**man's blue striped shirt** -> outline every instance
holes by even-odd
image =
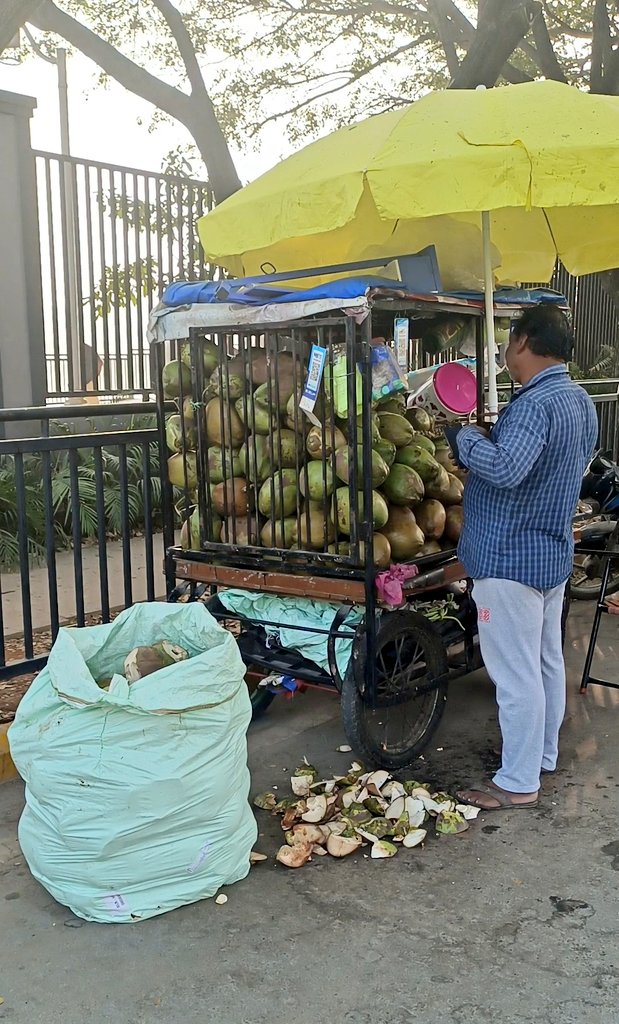
[[[594,404],[582,387],[572,382],[564,365],[554,365],[539,373],[514,395],[487,438],[473,427],[465,427],[457,434],[461,462],[470,470],[464,493],[464,524],[458,548],[459,556],[471,578],[505,578],[541,589],[553,588],[566,581],[572,571],[573,555],[572,521],[585,469],[596,442],[598,426]]]

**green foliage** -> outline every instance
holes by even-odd
[[[145,260],[134,261],[126,265],[105,266],[102,278],[95,286],[92,294],[84,303],[93,302],[95,315],[99,319],[107,316],[116,308],[124,309],[130,305],[137,308],[140,298],[148,298],[152,295],[157,295],[159,291],[159,275],[157,262],[151,259],[148,266]]]
[[[602,345],[592,365],[584,370],[574,362],[569,364],[570,373],[573,379],[590,381],[598,379],[603,380],[619,377],[619,346]],[[609,385],[602,383],[598,385],[594,384],[585,385],[587,392],[592,395],[606,394]]]
[[[160,264],[153,254],[161,251],[161,247],[174,243],[180,267],[189,268],[191,277],[202,264],[201,249],[197,232],[188,229],[196,214],[199,198],[206,209],[208,201],[206,186],[202,183],[180,178],[164,180],[156,179],[152,201],[108,190],[98,190],[96,201],[103,214],[112,221],[114,233],[119,226],[133,238],[139,236],[142,257],[136,260],[104,266],[100,279],[94,284],[92,292],[84,301],[84,305],[92,304],[95,318],[109,317],[113,310],[139,306],[142,299],[150,299],[160,294],[165,280]],[[181,147],[172,155],[178,161],[182,160]],[[120,238],[119,249],[123,246]]]
[[[619,374],[619,346],[602,345],[594,364],[588,369],[587,374],[589,378],[616,378]]]
[[[291,143],[297,145],[331,128],[408,103],[431,89],[444,88],[451,78],[447,65],[447,54],[461,61],[475,37],[478,19],[491,7],[472,0],[379,0],[268,0],[175,0],[174,7],[181,15],[226,138],[244,149],[260,136],[268,145],[273,137],[262,136],[264,127],[277,120]],[[536,26],[545,43],[533,28],[509,60],[514,70],[530,77],[563,75],[569,82],[585,88],[593,87],[600,54],[610,57],[602,91],[613,91],[612,49],[619,32],[619,13],[616,3],[597,4],[590,0],[546,0]],[[184,41],[153,0],[114,0],[112,18],[109,4],[99,0],[56,0],[56,5],[169,86],[190,94]]]
[[[78,450],[77,475],[81,537],[84,541],[97,537],[103,526],[108,537],[118,537],[122,530],[123,506],[126,506],[130,532],[140,531],[144,526],[145,482],[143,449],[138,445],[126,446],[127,489],[121,492],[121,449],[117,447],[101,447],[101,457],[105,520],[102,525],[98,519],[96,497],[96,467],[94,449]],[[46,535],[46,513],[42,480],[48,471],[51,489],[54,530],[54,545],[57,551],[71,546],[73,536],[71,471],[68,451],[51,452],[48,470],[41,455],[25,456],[23,460],[25,503],[24,507],[29,557],[32,562],[44,562]],[[4,456],[0,462],[0,568],[6,571],[15,568],[19,561],[18,527],[17,476],[19,469],[13,456]],[[156,528],[161,518],[161,489],[157,443],[151,443],[149,451],[151,521]],[[133,417],[132,429],[153,426],[153,416]],[[104,423],[99,421],[96,430],[119,429],[114,416]],[[62,425],[56,432],[66,433],[66,425]]]
[[[19,560],[19,546],[17,533],[18,513],[17,490],[17,472],[15,458],[5,455],[0,463],[0,567],[13,567]],[[23,464],[23,473],[29,558],[39,560],[44,555],[45,523],[45,512],[41,488],[40,461],[38,456],[36,460],[25,458]]]

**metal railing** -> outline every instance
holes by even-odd
[[[163,573],[164,537],[159,531],[162,487],[160,455],[155,403],[134,402],[115,405],[46,407],[0,411],[0,422],[8,433],[12,424],[31,424],[31,437],[0,440],[0,681],[34,673],[43,666],[61,624],[68,622],[81,626],[97,621],[109,621],[114,612],[141,600],[165,598],[165,581]],[[600,421],[599,445],[619,457],[619,379],[578,382],[591,391]],[[6,564],[12,550],[13,564]]]
[[[101,394],[123,395],[128,393],[125,389],[125,385],[132,375],[134,380],[144,380],[149,384],[143,395],[148,400],[150,393],[150,362],[148,353],[134,353],[130,356],[122,353],[120,360],[115,359],[110,363],[108,373],[105,378],[109,380],[109,392],[100,387],[94,392],[89,391],[88,394],[103,395]],[[75,397],[72,387],[69,359],[67,354],[47,354],[46,359],[46,374],[48,393],[52,402],[65,395],[69,402]],[[130,395],[139,397],[139,391],[131,390]],[[133,367],[128,366],[130,360]]]
[[[163,543],[159,530],[161,484],[154,406],[138,402],[124,404],[121,417],[110,407],[65,407],[60,415],[56,408],[0,410],[0,421],[8,431],[11,423],[32,423],[34,437],[0,440],[0,680],[35,672],[43,666],[61,624],[81,625],[109,621],[114,612],[139,600],[154,600],[166,595],[162,571]],[[85,432],[84,419],[92,419],[91,432]]]
[[[587,390],[596,407],[599,423],[598,447],[611,452],[614,460],[619,459],[619,378],[601,380],[581,381],[577,382]]]
[[[619,341],[619,319],[612,300],[603,287],[599,275],[589,275],[573,278],[560,263],[558,264],[551,282],[551,286],[566,296],[569,306],[573,313],[575,340],[573,359],[584,371],[590,369],[599,358],[600,351],[603,346],[616,347]]]
[[[148,351],[145,340],[149,311],[156,305],[165,286],[175,279],[197,280],[211,277],[210,267],[206,264],[195,227],[197,220],[213,206],[209,186],[201,181],[43,152],[35,152],[38,192],[48,396],[78,395],[94,391],[150,395]]]
[[[599,426],[597,446],[612,453],[613,460],[619,459],[619,378],[610,378],[606,379],[578,380],[577,383],[585,389],[590,396],[596,408]],[[510,395],[517,389],[512,383],[498,384],[501,401],[507,402]]]

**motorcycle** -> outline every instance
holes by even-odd
[[[610,453],[599,450],[594,455],[586,470],[581,489],[580,499],[591,515],[578,531],[575,546],[574,564],[569,586],[571,598],[578,600],[590,600],[599,598],[605,561],[600,555],[605,551],[619,549],[619,467],[611,460]],[[611,594],[619,590],[619,558],[612,565],[606,594]]]

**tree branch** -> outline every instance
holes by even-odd
[[[606,0],[596,0],[593,15],[593,37],[591,53],[590,89],[592,93],[602,93],[606,92],[604,79],[605,75],[605,67],[611,48],[611,29]]]
[[[0,54],[9,46],[19,30],[34,13],[44,0],[0,0]]]
[[[533,21],[532,30],[533,37],[535,44],[535,59],[542,74],[548,79],[552,79],[560,82],[567,83],[566,77],[556,56],[549,34],[543,10]]]
[[[373,63],[362,71],[355,73],[348,71],[339,72],[347,75],[346,80],[339,84],[335,84],[298,102],[286,110],[281,110],[270,115],[255,128],[256,131],[269,123],[277,120],[281,117],[293,115],[318,100],[334,94],[356,83],[372,71],[405,52],[428,40],[422,37],[401,46]],[[338,72],[330,72],[332,76]],[[410,102],[409,99],[403,102]]]
[[[542,0],[544,12],[547,19],[559,29],[561,33],[567,34],[574,38],[578,38],[591,40],[593,34],[583,31],[574,29],[556,15],[548,6],[547,0]]]
[[[123,87],[146,100],[186,126],[195,139],[207,169],[209,181],[218,202],[240,188],[241,184],[225,139],[201,76],[202,84],[199,88],[193,67],[190,84],[200,89],[198,93],[189,95],[170,85],[146,71],[73,17],[58,9],[51,0],[44,0],[43,4],[30,20],[40,30],[57,34],[83,53]],[[168,0],[153,0],[160,9]]]
[[[193,94],[207,94],[201,70],[198,63],[193,42],[182,17],[178,9],[174,7],[170,0],[151,0],[153,6],[157,8],[165,20],[174,38],[187,73],[187,77]]]
[[[534,81],[533,77],[515,66],[508,61],[501,70],[500,76],[511,84],[521,84]]]
[[[469,89],[481,84],[490,87],[495,85],[507,60],[527,34],[533,20],[541,9],[541,4],[535,0],[520,0],[516,3],[511,0],[486,0],[484,6],[479,8],[482,19],[478,25],[476,33],[458,72],[450,84],[450,88]]]
[[[476,36],[476,28],[455,4],[452,0],[441,0],[445,13],[458,36],[456,40],[462,49],[468,50]],[[531,76],[515,67],[507,61],[497,75],[495,81],[500,76],[512,84],[517,84],[532,81]],[[478,6],[478,13],[481,17],[485,12],[485,4],[493,0],[483,0]],[[428,0],[427,9],[431,10],[430,6],[435,0]],[[458,66],[457,74],[461,73]]]
[[[43,0],[41,7],[28,21],[42,31],[54,33],[68,42],[99,66],[105,72],[130,91],[143,97],[172,116],[182,120],[189,96],[146,71],[121,53],[95,33],[71,16],[57,8],[51,0]]]
[[[433,6],[429,9],[439,37],[439,40],[444,52],[449,72],[452,78],[457,74],[460,64],[457,54],[454,36],[451,23],[444,6],[441,0],[434,0]]]

